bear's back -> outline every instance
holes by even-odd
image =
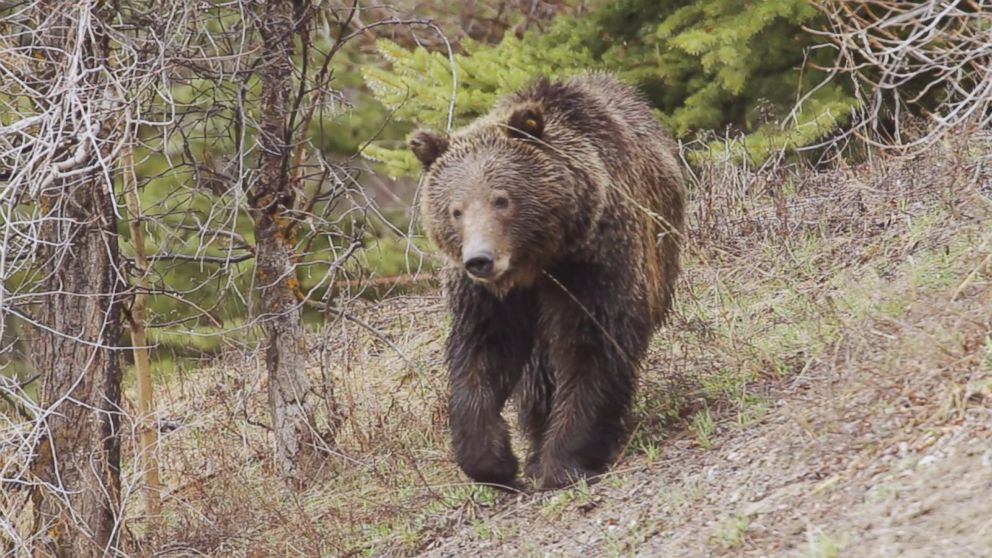
[[[650,111],[648,103],[636,89],[606,74],[587,74],[556,82],[542,81],[510,98],[508,106],[536,101],[557,117],[577,136],[581,136],[596,151],[606,174],[607,204],[601,219],[616,220],[640,241],[647,300],[655,325],[660,324],[669,309],[679,268],[679,255],[683,232],[684,192],[682,167],[675,142]]]

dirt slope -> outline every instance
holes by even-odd
[[[601,483],[552,495],[507,497],[422,547],[424,556],[496,555],[501,556],[992,556],[992,265],[992,224],[988,182],[959,184],[910,163],[875,179],[886,192],[849,176],[844,186],[860,191],[858,228],[818,229],[813,257],[778,258],[748,251],[748,262],[770,274],[792,277],[810,302],[829,302],[813,319],[834,329],[822,342],[778,357],[796,357],[792,369],[760,378],[745,388],[756,394],[761,418],[741,420],[751,403],[724,405],[707,429],[688,419],[668,438],[662,432],[651,452],[630,452]],[[729,292],[750,290],[770,299],[786,293],[710,259],[707,271],[690,274],[690,282],[726,273]],[[823,191],[824,199],[840,203],[820,215],[839,218],[851,198]],[[664,345],[686,341],[677,332],[658,341],[658,360],[679,354]],[[936,199],[933,186],[949,186],[944,200]],[[778,243],[784,251],[802,237],[795,235]],[[753,322],[742,334],[763,335]],[[774,350],[796,350],[783,341]],[[691,313],[683,309],[682,326]]]
[[[956,361],[962,359],[978,364],[962,352],[942,359],[943,370],[919,370],[871,365],[818,367],[767,392],[774,404],[760,423],[743,428],[728,427],[715,435],[711,448],[701,448],[685,433],[666,443],[657,462],[633,458],[621,463],[615,477],[585,489],[575,489],[567,496],[527,496],[501,505],[479,516],[492,538],[482,539],[475,523],[468,523],[451,537],[432,542],[426,556],[506,555],[601,556],[992,556],[992,371],[987,347],[982,371]],[[906,325],[864,340],[882,361],[892,357],[904,342],[924,343],[926,336]],[[992,297],[981,302],[992,309]]]

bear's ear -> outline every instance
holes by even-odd
[[[449,142],[447,135],[440,134],[431,130],[423,129],[413,132],[408,138],[408,145],[418,159],[422,164],[425,170],[429,168],[448,148]]]
[[[544,119],[543,114],[539,106],[535,105],[531,105],[517,109],[511,114],[507,123],[507,133],[510,137],[518,139],[524,139],[541,140],[544,129]]]

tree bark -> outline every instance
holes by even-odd
[[[45,420],[48,435],[33,466],[36,476],[47,485],[37,487],[33,495],[36,517],[35,531],[49,534],[46,552],[60,556],[96,556],[115,546],[120,533],[120,442],[119,437],[121,368],[118,353],[113,350],[121,336],[120,312],[118,294],[124,290],[117,273],[118,247],[114,215],[106,185],[96,180],[75,186],[57,211],[66,222],[47,222],[43,227],[43,238],[56,244],[67,240],[67,250],[46,246],[42,259],[47,295],[43,301],[34,358],[35,369],[44,374],[39,401],[46,410]]]
[[[293,62],[294,16],[299,14],[299,3],[286,0],[270,0],[265,3],[259,30],[263,41],[263,62],[260,71],[262,90],[260,102],[259,166],[258,179],[250,196],[251,211],[254,220],[256,244],[256,283],[260,297],[260,319],[264,321],[267,337],[267,362],[269,399],[274,440],[274,459],[281,472],[288,478],[302,482],[317,455],[313,425],[313,396],[306,368],[306,347],[302,322],[302,307],[296,275],[295,239],[290,212],[296,198],[296,180],[291,163],[292,148],[289,121]]]
[[[48,109],[62,115],[64,127],[54,131],[68,148],[56,155],[51,167],[83,173],[68,177],[54,175],[39,187],[35,201],[42,219],[37,255],[41,291],[36,339],[31,362],[43,376],[40,393],[46,435],[31,468],[40,483],[32,488],[36,533],[47,534],[37,549],[37,555],[86,557],[113,554],[118,545],[121,527],[119,442],[121,369],[117,347],[121,334],[120,294],[126,289],[119,274],[119,256],[112,182],[95,164],[105,137],[111,133],[106,112],[108,97],[105,80],[108,44],[98,25],[100,3],[91,1],[72,6],[51,3],[45,15],[54,14],[46,31],[45,43],[54,46],[51,63],[61,69],[57,79],[64,93],[52,96]]]

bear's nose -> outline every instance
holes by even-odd
[[[493,254],[488,251],[479,251],[466,257],[464,261],[464,265],[468,273],[478,278],[487,278],[492,275],[494,264]]]

